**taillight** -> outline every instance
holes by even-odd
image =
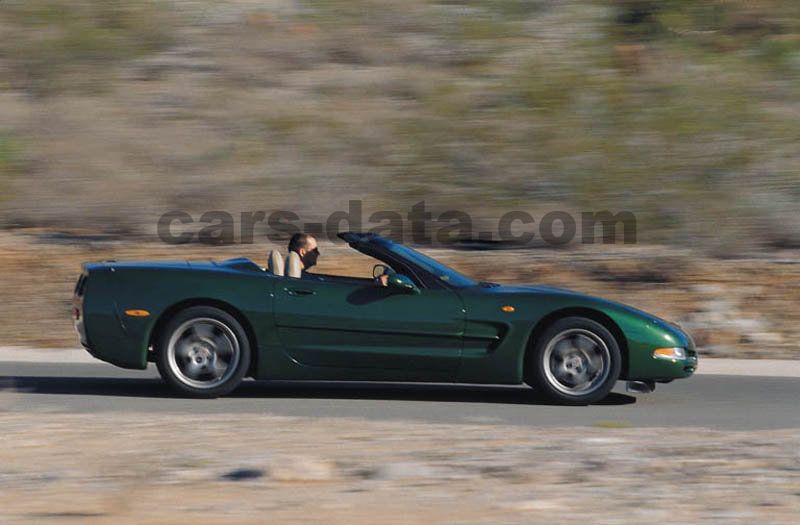
[[[75,321],[81,320],[80,319],[80,309],[77,307],[73,307],[72,312],[72,316]]]

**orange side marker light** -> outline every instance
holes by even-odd
[[[150,316],[150,312],[146,310],[138,309],[132,309],[124,311],[126,315],[132,317],[146,317]]]

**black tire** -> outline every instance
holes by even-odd
[[[534,388],[553,400],[563,404],[574,405],[584,405],[596,402],[605,398],[613,388],[620,374],[622,359],[619,345],[610,331],[601,324],[591,319],[580,317],[566,317],[555,322],[544,330],[533,343],[526,365],[526,381]]]
[[[182,395],[199,398],[213,398],[226,395],[238,387],[249,368],[251,352],[247,335],[240,323],[231,315],[220,309],[208,306],[193,306],[179,312],[169,320],[158,338],[156,362],[159,373],[168,385]]]

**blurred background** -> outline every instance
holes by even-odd
[[[263,263],[269,242],[260,224],[256,244],[225,247],[163,245],[155,234],[158,217],[168,210],[209,211],[292,210],[305,221],[322,220],[354,199],[364,200],[365,214],[382,209],[405,213],[421,199],[435,215],[451,208],[467,212],[477,221],[495,221],[507,211],[524,210],[538,219],[548,210],[634,212],[638,225],[636,246],[574,244],[558,250],[546,247],[492,252],[437,249],[435,254],[463,271],[488,280],[542,282],[606,295],[686,324],[706,355],[800,358],[793,342],[800,336],[800,256],[800,81],[800,3],[794,0],[473,0],[225,0],[2,0],[0,8],[0,268],[4,275],[2,317],[16,319],[0,327],[0,345],[76,346],[69,320],[70,292],[82,261],[113,258],[163,258],[251,256]],[[332,246],[321,259],[321,270],[349,269],[345,251]]]

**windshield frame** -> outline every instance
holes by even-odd
[[[396,243],[387,243],[386,247],[387,251],[417,267],[435,277],[439,283],[455,288],[467,288],[477,286],[479,282],[459,272],[437,260],[408,246]]]

